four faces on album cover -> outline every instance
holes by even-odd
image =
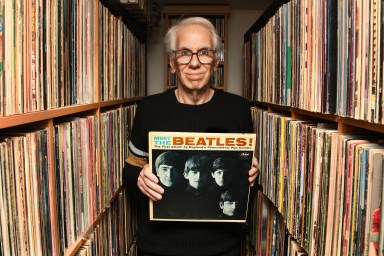
[[[246,206],[248,195],[248,176],[246,162],[250,165],[250,160],[245,162],[238,159],[239,152],[230,152],[218,154],[208,151],[163,151],[157,150],[154,153],[154,161],[152,169],[159,179],[159,183],[165,190],[162,200],[154,202],[154,218],[160,218],[171,219],[175,218],[188,219],[245,219]]]

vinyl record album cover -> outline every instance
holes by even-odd
[[[255,134],[220,133],[149,132],[149,164],[152,171],[159,179],[159,183],[164,189],[163,199],[156,201],[150,201],[150,219],[158,221],[198,221],[221,222],[245,222],[248,205],[249,189],[248,172],[251,168],[255,145]]]

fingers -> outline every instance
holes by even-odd
[[[255,157],[254,156],[251,169],[249,171],[249,180],[251,188],[253,185],[254,187],[254,184],[258,175],[259,175],[258,162],[257,158]]]
[[[138,187],[142,192],[142,193],[146,195],[151,199],[155,201],[160,200],[162,197],[163,192],[164,194],[164,189],[160,186],[156,183],[158,183],[158,179],[149,169],[148,165],[146,165],[140,173],[137,182]]]

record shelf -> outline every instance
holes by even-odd
[[[108,245],[96,240],[105,238],[102,231],[120,224],[128,225],[131,220],[119,218],[128,216],[129,207],[124,198],[126,190],[122,187],[121,174],[127,150],[128,138],[137,103],[146,95],[146,38],[144,31],[127,10],[114,1],[58,1],[54,4],[49,1],[38,0],[29,2],[17,1],[4,1],[0,8],[0,25],[3,29],[0,33],[0,114],[0,161],[1,247],[4,255],[74,255],[86,250],[104,252],[108,249],[129,250],[111,238]],[[91,233],[100,235],[89,244],[88,238]],[[132,239],[125,230],[124,237]],[[119,239],[119,233],[113,237]]]
[[[384,136],[383,94],[384,74],[383,70],[384,58],[383,10],[382,1],[336,1],[324,0],[315,2],[299,0],[275,0],[244,35],[244,96],[250,101],[258,143],[256,154],[259,159],[260,170],[259,183],[261,194],[257,193],[251,218],[253,251],[254,255],[268,255],[273,252],[285,252],[289,255],[347,255],[351,254],[376,255],[384,250],[384,227],[381,203],[384,198],[384,149],[383,140]]]

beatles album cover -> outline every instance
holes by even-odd
[[[249,192],[248,172],[251,168],[255,145],[255,134],[221,133],[192,133],[170,132],[149,132],[149,164],[152,171],[159,179],[159,183],[164,189],[163,199],[156,201],[150,200],[150,219],[158,221],[198,221],[221,222],[245,222],[247,213]]]

